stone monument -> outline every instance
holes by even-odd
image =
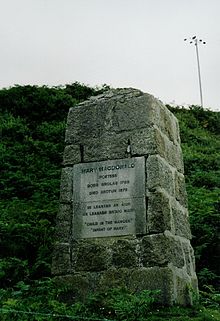
[[[192,304],[192,291],[197,292],[197,282],[193,249],[190,244],[191,233],[188,219],[187,198],[185,187],[183,162],[180,144],[178,121],[170,111],[159,101],[152,96],[132,88],[112,90],[102,95],[96,96],[70,109],[67,122],[64,157],[61,181],[60,210],[57,218],[56,241],[53,257],[52,271],[57,281],[68,284],[77,298],[83,299],[88,293],[115,287],[126,287],[132,291],[140,291],[145,289],[160,290],[160,302],[164,304]]]

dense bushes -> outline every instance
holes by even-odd
[[[50,276],[51,255],[56,214],[58,206],[60,174],[64,144],[64,133],[67,113],[69,108],[79,102],[108,89],[108,85],[101,88],[91,88],[77,83],[53,88],[32,86],[17,86],[7,89],[0,90],[0,100],[1,122],[0,162],[1,170],[0,193],[0,285],[3,289],[3,297],[17,300],[13,293],[21,293],[16,287],[22,287],[22,296],[30,290],[29,286],[35,284],[37,291],[49,291],[50,287],[43,278]],[[198,276],[200,280],[200,287],[210,284],[219,287],[219,243],[220,202],[219,198],[220,186],[220,113],[204,110],[196,106],[192,106],[189,111],[183,108],[170,108],[179,119],[184,157],[186,178],[189,201],[190,218],[193,237],[192,242],[195,250]],[[62,312],[61,305],[57,309]]]

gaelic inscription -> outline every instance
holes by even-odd
[[[136,157],[125,159],[104,161],[100,162],[84,163],[74,165],[73,190],[73,234],[74,238],[85,238],[102,237],[145,233],[146,219],[145,196],[145,161],[144,157]]]

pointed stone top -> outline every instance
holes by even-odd
[[[121,102],[122,102],[133,97],[137,97],[142,96],[145,94],[143,92],[137,89],[131,88],[119,88],[115,89],[111,89],[107,91],[102,94],[95,96],[90,97],[89,99],[83,102],[78,105],[79,106],[85,105],[100,101],[106,101],[110,99],[117,100]]]

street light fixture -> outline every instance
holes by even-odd
[[[194,44],[195,45],[197,61],[198,71],[199,84],[200,94],[201,106],[203,109],[203,97],[202,92],[201,75],[200,68],[199,53],[198,46],[201,44],[205,45],[207,43],[201,39],[198,39],[197,36],[194,36],[190,38],[185,38],[184,41],[189,41],[190,44]]]

